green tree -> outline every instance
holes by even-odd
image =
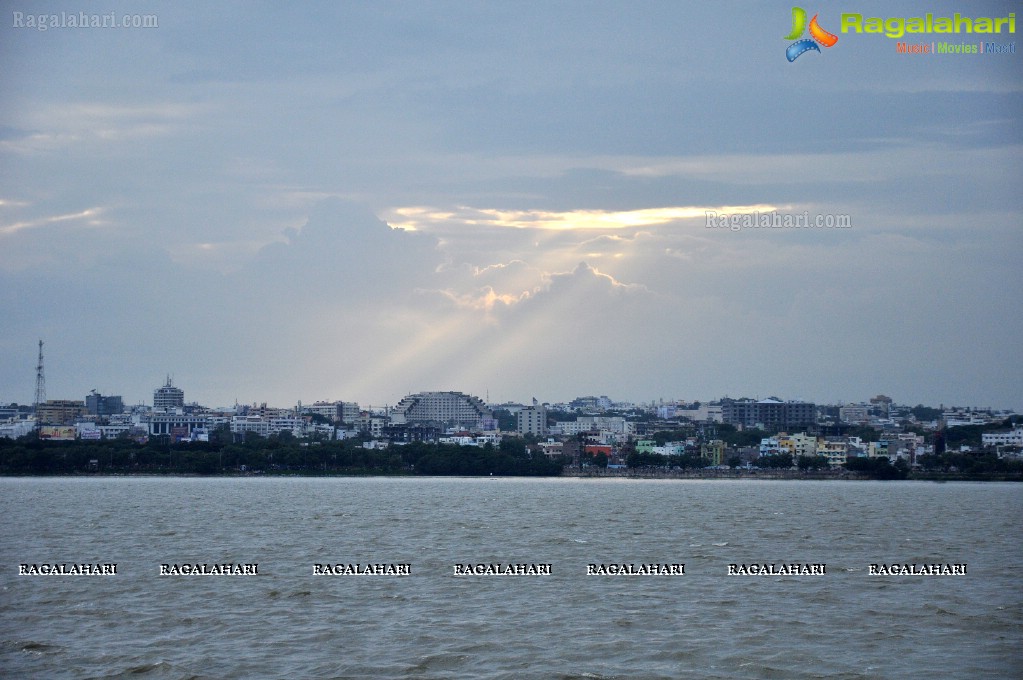
[[[874,479],[885,480],[905,479],[908,475],[908,465],[901,459],[893,466],[887,457],[877,457],[876,458],[848,456],[844,466],[851,471],[860,472],[869,476]]]
[[[513,432],[517,430],[517,417],[507,409],[496,409],[493,413],[494,418],[497,420],[498,428],[503,432]]]
[[[793,457],[791,453],[786,452],[762,456],[756,460],[757,467],[775,469],[790,469],[793,465]]]
[[[828,459],[824,456],[817,455],[813,456],[808,456],[800,455],[797,459],[797,466],[800,471],[826,469],[829,467]]]
[[[910,411],[917,420],[924,422],[934,421],[942,417],[942,411],[936,408],[928,407],[918,404],[918,405],[910,409]]]
[[[858,437],[865,442],[874,442],[879,441],[879,436],[878,431],[871,427],[867,426],[859,426],[850,429],[847,433],[847,436],[854,437]]]

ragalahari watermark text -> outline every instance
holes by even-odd
[[[732,231],[738,231],[742,229],[846,229],[852,227],[851,216],[844,214],[821,214],[811,215],[806,211],[799,213],[762,212],[757,211],[746,213],[719,213],[715,211],[705,211],[706,218],[705,227],[709,229],[728,229]]]
[[[127,14],[119,15],[115,12],[99,13],[78,12],[42,13],[32,13],[17,11],[13,11],[13,28],[24,28],[45,31],[52,29],[110,28],[121,29],[158,28],[158,16],[153,14]]]

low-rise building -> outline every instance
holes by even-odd
[[[37,423],[33,420],[18,420],[0,424],[0,438],[17,439],[31,433],[36,427]]]
[[[988,432],[982,433],[982,444],[985,446],[1018,446],[1023,447],[1023,426],[1017,426],[1009,432]]]
[[[834,468],[842,466],[846,461],[850,449],[848,441],[845,437],[822,437],[817,440],[816,455],[826,458],[830,467]]]
[[[583,456],[591,461],[595,458],[602,455],[610,461],[613,455],[613,451],[612,447],[608,445],[592,444],[586,444],[583,448]]]
[[[151,413],[149,417],[149,435],[154,436],[168,435],[176,440],[182,440],[191,439],[194,429],[206,429],[210,426],[205,415],[185,413],[181,408]]]
[[[839,407],[839,420],[846,423],[861,424],[866,423],[870,420],[869,407],[862,405],[847,405]]]
[[[546,442],[540,442],[538,446],[543,455],[550,459],[559,459],[564,453],[564,442],[549,437]]]
[[[766,438],[762,438],[759,449],[760,456],[776,455],[782,452],[779,440],[777,437],[770,437]]]
[[[300,409],[302,413],[317,414],[326,418],[332,423],[353,424],[357,421],[360,413],[358,404],[354,402],[332,401],[334,402],[318,401],[311,405],[303,405]]]
[[[707,460],[711,466],[720,466],[724,464],[727,447],[724,441],[719,439],[714,439],[701,444],[701,457]]]
[[[295,416],[264,417],[257,414],[234,416],[231,421],[231,433],[238,434],[253,433],[263,437],[267,437],[289,430],[294,436],[299,437],[304,435],[306,423],[305,419]]]
[[[796,457],[801,456],[806,456],[811,457],[816,455],[817,447],[817,438],[804,433],[800,433],[789,435],[780,432],[777,438],[779,449]]]

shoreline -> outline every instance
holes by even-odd
[[[1003,473],[941,473],[927,472],[911,473],[904,479],[879,479],[861,473],[848,471],[808,472],[793,470],[613,470],[565,470],[561,475],[422,475],[406,472],[389,474],[371,473],[342,473],[315,474],[304,472],[230,472],[211,474],[172,472],[128,472],[116,473],[94,472],[44,474],[22,474],[0,473],[0,479],[38,478],[210,478],[273,478],[308,478],[312,479],[333,478],[417,478],[500,479],[630,479],[693,480],[812,481],[880,481],[945,482],[957,481],[976,482],[1023,482],[1023,474]]]

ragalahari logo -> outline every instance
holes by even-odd
[[[807,14],[805,10],[799,7],[792,7],[792,31],[783,39],[788,40],[796,40],[786,50],[787,61],[792,62],[807,51],[814,50],[821,52],[818,43],[827,48],[834,46],[838,41],[838,37],[820,27],[817,21],[816,13],[809,23],[809,32],[812,39],[799,39],[807,28]]]

